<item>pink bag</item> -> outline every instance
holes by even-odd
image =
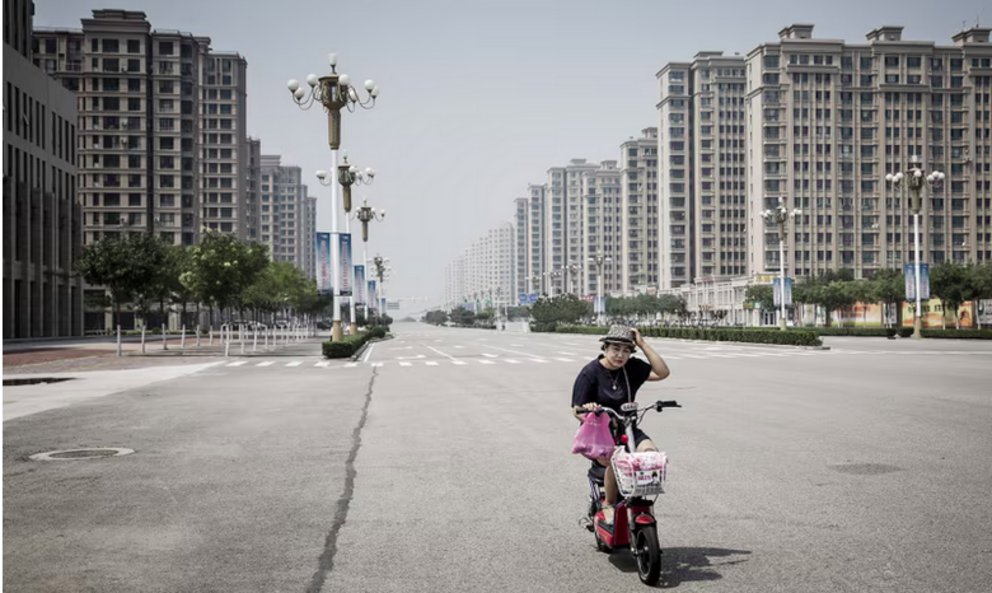
[[[573,441],[572,453],[582,455],[590,459],[597,459],[608,458],[612,455],[614,448],[614,442],[610,428],[610,418],[606,413],[598,414],[589,413],[584,416],[584,421],[578,430]]]

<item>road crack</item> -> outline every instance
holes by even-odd
[[[353,496],[355,479],[357,473],[354,466],[361,444],[361,433],[366,422],[375,380],[379,370],[373,367],[373,373],[368,386],[360,419],[353,432],[352,439],[352,445],[346,463],[346,477],[344,491],[338,501],[338,506],[331,529],[325,540],[324,549],[319,559],[318,568],[312,579],[311,584],[307,589],[307,593],[320,593],[327,577],[332,571],[334,567],[334,559],[337,552],[337,542],[340,531],[346,522],[351,500]]]

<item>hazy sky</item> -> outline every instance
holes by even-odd
[[[701,2],[572,0],[565,1],[377,0],[327,1],[139,0],[36,0],[35,26],[77,27],[93,8],[120,8],[144,11],[155,29],[178,29],[211,38],[213,50],[240,52],[248,61],[248,134],[261,138],[263,154],[283,154],[283,163],[300,165],[319,203],[318,230],[330,227],[330,189],[317,185],[313,172],[330,164],[325,115],[318,109],[302,112],[291,102],[286,81],[328,72],[327,53],[338,53],[338,70],[359,82],[371,77],[382,89],[375,109],[343,114],[342,139],[352,164],[378,170],[375,184],[354,193],[359,202],[366,192],[371,205],[389,210],[385,223],[373,223],[368,250],[391,258],[394,271],[391,296],[425,296],[438,303],[443,293],[444,267],[486,230],[514,216],[514,198],[523,196],[528,182],[544,183],[547,169],[581,157],[593,162],[619,158],[619,144],[656,123],[656,73],[669,61],[686,61],[703,49],[745,54],[760,43],[776,41],[778,30],[792,23],[815,23],[814,37],[864,42],[866,32],[883,25],[904,25],[904,38],[951,45],[951,35],[980,17],[985,27],[992,23],[987,0],[920,1],[838,0],[812,2],[760,0],[710,0]]]

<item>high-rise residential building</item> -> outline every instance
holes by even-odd
[[[472,244],[462,255],[445,267],[445,287],[444,302],[449,308],[465,303],[475,303],[484,309],[488,303],[493,305],[512,306],[516,304],[518,295],[513,292],[516,282],[515,231],[513,225],[507,222],[489,230]]]
[[[954,34],[951,47],[902,39],[902,27],[883,27],[870,31],[864,44],[813,38],[812,24],[784,27],[777,43],[761,44],[747,55],[749,135],[752,158],[749,164],[750,267],[753,274],[780,270],[777,229],[764,223],[759,213],[784,199],[788,208],[800,208],[803,214],[791,223],[785,262],[790,275],[804,276],[841,268],[852,269],[856,277],[868,277],[882,267],[900,267],[914,259],[912,215],[901,195],[885,185],[885,174],[911,169],[914,160],[927,169],[946,172],[944,185],[925,195],[921,217],[922,261],[933,263],[986,261],[992,256],[990,149],[990,94],[992,90],[992,46],[989,42],[989,29],[973,28]]]
[[[545,223],[546,211],[545,206],[547,186],[528,184],[528,224],[526,260],[527,266],[524,280],[526,284],[525,293],[531,294],[543,292],[544,274],[547,270],[546,255],[547,244],[545,240],[546,230]]]
[[[566,167],[553,167],[548,170],[545,200],[545,265],[544,292],[555,295],[571,290],[573,283],[577,286],[581,280],[583,241],[582,203],[583,191],[582,176],[599,168],[597,164],[587,163],[585,159],[572,159]]]
[[[529,209],[529,199],[525,197],[515,199],[515,230],[516,234],[515,241],[516,245],[515,256],[516,281],[513,288],[515,297],[519,298],[520,294],[529,293],[528,258],[530,252],[528,247],[530,214]]]
[[[316,222],[317,212],[317,198],[312,196],[306,196],[304,206],[304,222],[303,241],[304,245],[303,250],[305,265],[304,271],[308,278],[316,278],[316,238],[317,226]],[[370,278],[369,271],[366,269],[366,277]]]
[[[256,138],[247,138],[247,163],[248,167],[247,180],[247,203],[246,207],[247,223],[247,237],[249,241],[254,242],[259,241],[260,217],[261,159],[261,141]]]
[[[698,52],[691,62],[669,63],[657,74],[660,85],[658,156],[664,171],[660,203],[663,224],[659,225],[660,271],[658,285],[663,289],[671,289],[687,283],[712,281],[746,273],[746,139],[745,106],[746,88],[743,56],[725,56],[720,52]]]
[[[83,335],[82,282],[73,273],[73,266],[82,246],[82,212],[77,197],[76,172],[77,148],[77,118],[76,97],[33,64],[32,33],[33,3],[29,0],[5,0],[3,24],[4,129],[3,190],[3,339]]]
[[[310,263],[307,259],[307,255],[314,251],[313,238],[308,241],[305,235],[308,224],[307,215],[308,209],[306,200],[308,188],[302,182],[302,173],[299,166],[282,165],[280,155],[261,155],[260,228],[258,233],[260,241],[269,245],[273,261],[289,261],[306,274]]]
[[[143,12],[112,9],[93,11],[93,18],[82,20],[82,29],[44,29],[35,31],[36,63],[63,83],[67,89],[79,91],[79,193],[84,212],[84,241],[88,243],[125,232],[151,231],[174,244],[193,245],[204,227],[248,239],[249,210],[247,185],[248,165],[246,126],[245,61],[239,54],[211,52],[209,38],[173,30],[153,30]]]
[[[651,127],[643,130],[641,138],[632,138],[621,145],[621,199],[618,210],[621,222],[619,232],[614,234],[619,238],[619,253],[605,253],[613,258],[613,268],[620,273],[620,281],[615,287],[604,289],[608,292],[619,292],[626,294],[645,292],[649,287],[658,288],[660,284],[660,260],[659,245],[661,240],[660,209],[658,174],[658,128]],[[604,272],[610,268],[604,266]]]
[[[604,294],[619,292],[621,272],[624,266],[622,244],[625,236],[622,232],[622,209],[621,172],[615,160],[601,161],[598,168],[584,173],[581,177],[580,226],[582,245],[578,258],[574,260],[581,271],[574,280],[570,288],[580,296],[598,295],[599,285],[598,266],[590,259],[597,255],[602,255],[612,260],[603,267],[603,286]]]
[[[658,156],[660,185],[659,202],[661,213],[659,235],[659,281],[661,289],[666,290],[676,288],[691,281],[695,271],[691,268],[690,247],[693,242],[691,211],[691,172],[692,144],[689,134],[692,110],[691,63],[674,62],[666,65],[656,76],[658,80],[660,100],[658,104],[659,121],[658,132]]]

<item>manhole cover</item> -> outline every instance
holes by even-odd
[[[37,378],[30,378],[8,379],[3,379],[3,386],[15,386],[32,385],[44,383],[55,383],[72,380],[72,377],[39,377]]]
[[[63,450],[41,453],[29,456],[31,460],[41,461],[54,460],[78,460],[95,459],[122,456],[134,453],[134,450],[123,448],[95,448],[91,449],[85,449]]]
[[[829,468],[842,473],[861,475],[878,475],[900,471],[902,468],[890,465],[873,463],[850,463],[848,464],[841,464],[828,466]]]

